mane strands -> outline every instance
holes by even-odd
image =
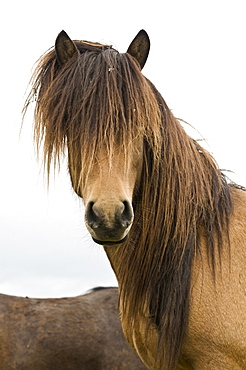
[[[229,187],[211,155],[185,133],[182,127],[172,114],[159,94],[152,85],[155,94],[162,113],[162,155],[160,161],[155,162],[147,144],[145,148],[141,187],[135,195],[134,203],[135,213],[135,221],[132,228],[130,238],[125,248],[119,247],[117,251],[119,261],[125,261],[120,267],[122,311],[129,326],[134,330],[135,322],[140,315],[149,316],[149,331],[154,324],[158,333],[159,343],[156,361],[166,364],[165,369],[172,370],[176,368],[188,322],[191,273],[194,256],[200,249],[200,235],[202,231],[207,242],[207,252],[211,265],[211,273],[216,273],[215,262],[215,254],[221,255],[223,243],[228,246],[228,237],[227,233],[232,206],[232,201]]]
[[[60,157],[68,146],[69,152],[69,162],[77,173],[77,167],[81,168],[81,162],[86,163],[81,174],[77,174],[76,187],[79,188],[81,180],[88,171],[88,158],[96,159],[101,148],[106,148],[110,160],[117,146],[124,147],[126,160],[129,156],[129,149],[136,138],[144,136],[158,158],[161,137],[159,128],[161,116],[158,105],[149,85],[140,72],[137,63],[129,54],[120,54],[109,46],[86,43],[77,41],[76,45],[82,54],[75,57],[62,68],[57,63],[55,51],[51,50],[41,58],[34,73],[32,80],[33,89],[26,102],[26,108],[35,95],[37,99],[35,111],[35,140],[39,149],[40,142],[44,141],[44,161],[49,175],[51,162],[59,164]]]

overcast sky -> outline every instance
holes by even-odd
[[[139,30],[143,28],[148,32],[151,42],[150,55],[143,72],[156,86],[176,116],[189,122],[198,132],[187,130],[196,139],[200,139],[199,132],[207,140],[206,148],[213,153],[220,167],[235,172],[231,176],[234,181],[246,185],[245,161],[246,157],[245,142],[246,58],[245,47],[246,21],[245,0],[224,1],[220,0],[198,1],[155,0],[149,1],[72,1],[67,2],[42,0],[39,4],[32,1],[5,1],[1,11],[1,56],[0,81],[1,103],[0,140],[0,166],[1,170],[0,197],[0,293],[34,297],[57,297],[78,295],[95,286],[116,285],[116,280],[102,248],[92,242],[83,225],[83,207],[81,201],[73,194],[65,163],[60,173],[52,177],[50,189],[46,188],[41,165],[35,158],[32,140],[32,115],[27,115],[20,138],[21,114],[25,93],[34,63],[49,47],[53,46],[58,33],[64,29],[72,39],[81,39],[112,44],[123,53]]]

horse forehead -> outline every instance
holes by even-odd
[[[113,154],[106,153],[102,153],[98,155],[91,167],[91,171],[96,178],[99,184],[106,178],[107,180],[112,179],[122,178],[123,176],[131,174],[131,173],[135,167],[132,166],[133,158],[129,155],[128,157],[126,153],[120,152],[118,153],[111,153]]]
[[[134,150],[119,148],[111,153],[109,153],[105,150],[100,150],[92,160],[92,163],[88,157],[88,165],[87,170],[83,171],[83,175],[86,179],[85,185],[88,187],[92,186],[94,190],[100,191],[106,194],[111,192],[116,194],[119,189],[123,189],[131,188],[135,182],[138,175],[141,171],[141,164],[142,162],[140,149],[138,148]]]
[[[118,166],[125,166],[120,168],[123,170],[126,166],[129,170],[129,165],[140,157],[143,149],[143,144],[142,139],[138,137],[137,139],[129,141],[124,144],[114,145],[105,145],[103,144],[95,150],[94,163],[97,166],[102,167],[106,166],[108,170],[112,170]]]

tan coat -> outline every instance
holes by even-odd
[[[189,324],[183,347],[181,359],[178,370],[246,370],[246,272],[246,192],[238,190],[233,190],[234,210],[230,225],[230,258],[228,252],[224,251],[222,258],[222,266],[217,265],[216,281],[212,278],[211,269],[208,264],[207,255],[204,247],[204,254],[196,256],[193,268],[193,277],[191,285],[191,304]],[[139,332],[132,336],[123,320],[123,327],[126,335],[131,344],[150,369],[162,369],[161,365],[155,364],[155,343],[158,338],[154,335],[150,338],[147,345],[142,321],[139,325]]]

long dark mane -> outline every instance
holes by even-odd
[[[35,137],[39,145],[44,138],[44,154],[48,172],[53,158],[57,164],[61,155],[68,146],[69,166],[75,191],[79,192],[81,182],[85,181],[88,168],[97,158],[99,147],[106,146],[110,158],[116,146],[121,145],[125,148],[126,159],[130,152],[129,148],[139,136],[144,138],[143,163],[140,185],[135,189],[133,202],[135,217],[128,241],[122,246],[116,247],[115,252],[122,263],[118,276],[121,280],[121,297],[124,315],[134,329],[134,319],[141,314],[146,315],[146,306],[150,326],[154,325],[157,329],[159,341],[160,355],[168,370],[176,369],[189,317],[189,302],[192,265],[195,253],[199,253],[201,232],[205,237],[208,256],[211,264],[211,273],[215,273],[215,254],[222,254],[222,244],[228,236],[227,232],[232,203],[229,187],[211,155],[185,133],[180,123],[174,116],[157,90],[141,73],[137,62],[128,54],[120,54],[109,46],[75,41],[80,53],[72,58],[62,69],[59,65],[53,49],[42,57],[32,79],[33,91],[28,98],[26,107],[36,93],[37,97],[35,113]]]

